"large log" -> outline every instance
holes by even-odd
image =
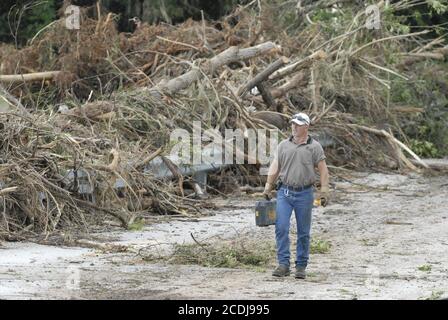
[[[288,92],[293,89],[300,87],[303,87],[307,85],[309,80],[309,75],[308,75],[303,72],[300,72],[297,74],[281,86],[274,88],[270,90],[270,94],[272,98],[279,98],[283,96]],[[262,103],[262,99],[261,98],[257,96],[258,97],[250,97],[249,99],[257,103]]]
[[[272,42],[267,42],[255,46],[243,49],[239,49],[238,47],[231,47],[217,55],[208,61],[205,62],[202,71],[197,67],[180,76],[170,80],[165,83],[160,83],[154,87],[149,89],[150,94],[158,98],[161,98],[161,93],[166,93],[170,95],[174,94],[179,91],[188,87],[194,82],[202,78],[204,71],[211,75],[213,75],[217,69],[230,63],[242,61],[262,55],[277,52],[280,48]]]
[[[237,94],[242,97],[249,91],[260,83],[267,79],[271,74],[289,62],[290,61],[286,57],[282,57],[272,63],[262,71],[253,78],[248,81],[240,87]]]
[[[252,118],[260,119],[276,127],[281,130],[285,129],[288,125],[288,123],[289,117],[283,114],[278,112],[268,111],[258,111],[260,112],[255,112],[251,114]]]
[[[307,85],[309,80],[309,76],[306,74],[302,72],[300,72],[284,84],[281,86],[273,89],[271,93],[274,98],[278,98],[285,95],[287,92],[297,87],[302,87]]]
[[[295,72],[301,69],[311,66],[314,62],[319,60],[323,60],[327,58],[327,54],[322,50],[318,50],[318,51],[306,57],[288,65],[281,69],[273,73],[273,74],[268,78],[272,80],[276,79],[281,78],[287,75]]]
[[[430,169],[440,171],[448,171],[448,159],[424,159],[422,160]],[[410,161],[415,165],[421,166],[422,164],[419,162],[415,160],[411,159]]]
[[[51,80],[55,77],[61,73],[61,71],[48,71],[46,72],[41,72],[25,74],[7,75],[0,75],[0,82],[7,83],[27,82],[36,81]]]
[[[409,58],[407,58],[397,65],[398,68],[404,68],[409,67],[414,64],[422,61],[427,59],[444,60],[447,55],[448,57],[448,46],[446,46],[441,48],[436,49],[431,52],[425,52],[409,53],[405,55]]]
[[[273,97],[269,88],[266,84],[262,83],[257,84],[257,86],[259,90],[263,99],[268,106],[269,108],[269,110],[271,110],[279,112],[278,105]]]
[[[408,147],[385,130],[380,130],[360,125],[352,124],[347,124],[347,126],[357,129],[359,129],[381,136],[385,137],[392,145],[396,145],[406,151],[416,160],[418,164],[427,169],[429,169],[429,166],[425,163],[409,148]],[[415,170],[415,167],[407,165],[411,168]],[[411,162],[405,161],[408,165]],[[403,159],[398,159],[401,160],[405,160]]]

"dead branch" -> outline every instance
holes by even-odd
[[[301,69],[311,66],[313,62],[319,60],[323,60],[327,58],[327,54],[322,50],[317,50],[319,51],[315,52],[307,57],[299,60],[273,73],[269,78],[270,80],[274,80],[280,78],[282,78],[287,75],[295,72]]]
[[[347,126],[354,128],[359,129],[376,134],[377,135],[383,136],[388,139],[392,142],[396,144],[401,148],[408,152],[420,165],[429,170],[429,166],[422,161],[415,153],[400,141],[393,136],[389,133],[384,130],[380,130],[363,126],[361,125],[351,124],[347,124]]]
[[[121,245],[117,245],[109,243],[101,243],[85,239],[78,239],[73,241],[73,244],[78,246],[95,249],[98,250],[105,252],[124,252],[128,251],[128,247]],[[66,244],[72,244],[70,242]]]
[[[278,105],[275,100],[274,98],[271,94],[271,90],[269,88],[265,83],[261,82],[257,85],[258,90],[259,90],[264,101],[268,106],[269,109],[275,111],[281,111],[279,110],[278,109]]]
[[[164,156],[161,156],[161,158],[165,164],[169,169],[173,175],[175,177],[178,179],[179,189],[180,193],[182,197],[184,196],[183,183],[183,177],[178,168],[171,160]]]
[[[312,109],[314,113],[318,113],[318,108],[320,105],[320,99],[321,101],[320,94],[320,89],[318,71],[314,63],[310,71],[311,71],[310,76],[310,82],[309,84],[312,96]]]
[[[398,68],[403,68],[408,67],[416,63],[423,61],[427,59],[444,60],[447,55],[448,57],[448,46],[444,46],[446,47],[436,49],[436,50],[430,52],[426,52],[408,53],[403,55],[409,57],[397,65]]]
[[[231,47],[204,63],[205,67],[204,70],[208,71],[208,75],[213,75],[216,70],[222,66],[235,62],[242,61],[262,55],[272,53],[279,50],[278,46],[271,42],[267,42],[255,46],[243,49],[239,49],[238,47]],[[165,84],[160,84],[150,89],[150,94],[156,97],[160,98],[160,92],[165,92],[171,95],[189,86],[194,82],[202,78],[202,72],[197,66],[188,72],[176,78],[170,80]]]
[[[163,150],[163,147],[160,147],[155,151],[144,159],[135,165],[134,164],[134,168],[138,169],[142,167],[143,167],[152,160],[161,154]]]
[[[448,161],[443,159],[426,159],[422,161],[430,168],[430,169],[438,171],[448,171]],[[413,159],[410,159],[411,162],[415,165],[421,166],[421,163]]]
[[[0,84],[0,97],[4,99],[9,104],[15,106],[21,113],[25,115],[29,115],[29,113],[19,100],[18,100],[12,95]]]
[[[75,198],[72,198],[77,204],[83,206],[100,211],[102,211],[111,215],[119,220],[124,228],[128,228],[130,220],[129,216],[123,212],[118,211],[109,209],[102,207],[100,207],[90,202]]]
[[[306,86],[309,80],[309,76],[302,72],[300,72],[284,84],[277,88],[274,88],[271,93],[274,98],[278,98],[283,96],[289,91],[293,89],[298,87],[302,87]]]
[[[271,74],[286,64],[289,63],[289,59],[285,57],[281,57],[267,67],[253,78],[248,81],[239,88],[237,95],[243,97],[249,91],[260,83],[267,79]]]
[[[40,81],[51,80],[57,76],[62,72],[60,71],[50,71],[46,72],[41,72],[25,74],[9,75],[0,75],[0,82],[7,83],[27,82],[36,81]]]

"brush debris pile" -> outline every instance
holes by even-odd
[[[138,24],[134,33],[119,33],[116,28],[116,16],[102,13],[97,20],[84,13],[80,30],[66,30],[62,19],[39,32],[25,48],[18,49],[5,45],[0,46],[1,96],[7,104],[2,106],[0,152],[0,237],[10,234],[49,233],[66,226],[102,222],[104,214],[113,216],[125,227],[144,214],[200,214],[202,208],[210,205],[191,196],[184,187],[192,182],[167,156],[170,151],[170,133],[175,129],[193,130],[193,121],[200,121],[203,130],[213,129],[224,137],[224,129],[281,129],[285,137],[289,130],[287,118],[303,110],[311,115],[312,131],[331,138],[326,151],[330,165],[353,168],[416,169],[425,165],[407,146],[407,138],[400,128],[400,120],[421,109],[395,105],[388,100],[391,78],[418,79],[412,67],[429,59],[444,59],[448,51],[442,39],[423,38],[428,31],[405,33],[384,21],[380,31],[365,28],[367,18],[364,7],[351,4],[336,9],[350,14],[350,19],[341,18],[333,29],[309,19],[316,10],[326,10],[323,0],[294,12],[289,2],[279,5],[253,2],[245,7],[239,7],[230,15],[217,22],[189,21],[176,26]],[[223,168],[217,176],[253,176],[261,166],[244,164]],[[158,156],[170,169],[172,179],[161,179],[144,168]],[[386,8],[383,2],[378,3],[381,12],[403,10],[408,1],[398,1]],[[263,177],[259,177],[251,183],[263,183]],[[404,152],[411,155],[414,161],[408,159]]]

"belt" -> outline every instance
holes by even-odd
[[[297,186],[299,187],[289,186],[287,185],[282,183],[281,186],[282,187],[283,187],[291,191],[298,192],[308,189],[312,187],[312,184],[304,186]]]

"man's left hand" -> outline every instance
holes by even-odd
[[[328,186],[322,186],[320,192],[319,197],[321,201],[321,205],[324,207],[327,206],[330,200],[330,191]]]

